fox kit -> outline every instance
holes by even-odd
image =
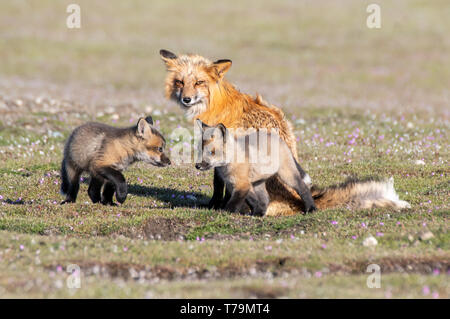
[[[65,145],[61,171],[62,182],[61,187],[61,193],[67,196],[61,204],[75,202],[79,189],[79,180],[82,172],[89,172],[91,179],[88,190],[88,194],[93,203],[100,202],[105,205],[114,205],[113,200],[114,191],[118,203],[123,203],[127,196],[127,184],[121,171],[125,169],[131,164],[137,161],[142,161],[157,166],[165,166],[170,165],[170,159],[164,154],[165,139],[153,126],[152,119],[149,115],[146,119],[140,118],[136,125],[128,128],[117,128],[99,123],[88,123],[78,127],[71,134]]]
[[[266,181],[275,175],[284,183],[296,191],[303,201],[305,213],[316,209],[310,190],[304,182],[302,178],[303,171],[292,154],[286,143],[274,132],[262,133],[255,130],[249,133],[232,135],[222,123],[212,128],[199,120],[196,122],[202,133],[201,162],[196,164],[196,169],[205,170],[215,167],[220,177],[225,183],[232,196],[223,204],[225,209],[231,211],[241,211],[245,201],[250,208],[252,215],[265,216],[270,199],[266,188]]]

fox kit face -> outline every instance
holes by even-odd
[[[170,165],[171,162],[164,152],[165,147],[166,143],[164,137],[152,126],[153,122],[150,116],[145,119],[143,118],[139,119],[136,130],[136,136],[138,140],[137,145],[137,152],[136,156],[139,160],[143,161],[152,165],[164,167],[165,166]]]
[[[227,131],[224,125],[220,124],[214,127],[210,127],[198,119],[195,124],[200,128],[202,133],[201,144],[201,162],[196,164],[195,167],[200,170],[206,170],[210,169],[214,167],[222,166],[226,164],[225,156],[226,144],[226,137]]]
[[[192,117],[205,111],[209,105],[210,93],[210,87],[222,79],[224,75],[231,66],[231,60],[219,60],[214,63],[198,55],[183,55],[179,57],[169,51],[161,50],[160,53],[162,58],[166,65],[168,73],[166,80],[166,96],[178,102],[185,111],[188,117]]]

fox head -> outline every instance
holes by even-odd
[[[152,165],[157,166],[163,167],[171,164],[170,160],[164,152],[166,144],[164,137],[160,133],[157,129],[153,127],[153,119],[149,116],[145,118],[140,118],[136,126],[135,133],[137,140],[135,147],[136,151],[135,155],[137,159],[143,161]]]
[[[168,71],[165,84],[166,97],[172,99],[179,103],[189,119],[204,112],[208,107],[211,95],[211,88],[223,79],[224,75],[228,71],[232,64],[231,60],[219,60],[214,63],[199,55],[184,55],[178,56],[173,53],[166,50],[160,50],[160,54],[166,65]]]
[[[200,170],[207,170],[213,167],[217,167],[222,166],[226,164],[226,144],[227,130],[225,126],[221,123],[216,126],[212,127],[207,125],[200,120],[196,121],[197,128],[201,129],[201,142],[199,151],[200,155],[199,162],[194,166]]]

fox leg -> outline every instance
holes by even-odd
[[[98,178],[98,177],[91,176],[91,179],[88,190],[88,194],[93,203],[95,203],[99,202],[101,198],[100,194],[101,192],[101,188],[103,184],[103,180]]]
[[[110,167],[104,167],[99,169],[99,174],[114,185],[116,193],[116,198],[118,202],[122,204],[125,200],[127,196],[127,186],[125,178],[121,172],[117,170]]]
[[[224,188],[224,182],[220,176],[216,167],[214,170],[214,177],[213,184],[214,188],[213,195],[208,205],[209,208],[219,209],[222,205],[222,203]]]
[[[225,196],[223,200],[222,201],[221,208],[224,208],[230,199],[231,198],[232,190],[227,186],[225,190]]]
[[[292,170],[286,169],[279,169],[278,175],[283,182],[287,185],[295,190],[301,198],[304,203],[304,208],[305,212],[310,212],[316,210],[316,207],[313,199],[310,190],[301,177],[300,173],[297,170],[293,175]]]
[[[62,204],[75,202],[76,200],[79,189],[79,179],[82,171],[78,170],[69,163],[65,162],[63,164],[62,173],[64,188],[64,190],[62,186],[62,191],[65,192],[66,196],[65,200],[60,203]]]
[[[270,200],[269,195],[266,189],[265,183],[263,182],[253,187],[253,188],[248,194],[245,200],[249,206],[251,210],[252,215],[260,216],[264,216],[267,210]]]
[[[103,189],[101,203],[105,205],[117,205],[113,203],[113,196],[115,191],[114,184],[108,181],[106,181]]]
[[[243,184],[236,187],[233,187],[233,190],[230,199],[225,206],[225,210],[227,210],[233,212],[239,212],[241,208],[241,207],[245,202],[245,200],[250,190],[251,186],[248,184]]]

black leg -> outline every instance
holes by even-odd
[[[278,176],[280,177],[281,181],[295,190],[301,198],[304,204],[305,212],[311,212],[317,209],[313,200],[310,189],[308,187],[305,183],[301,176],[301,172],[290,170],[288,165],[283,169],[279,169]]]
[[[218,168],[214,168],[214,176],[213,187],[214,185],[213,195],[208,205],[209,208],[219,209],[222,205],[223,194],[224,190],[224,183],[218,172]]]
[[[261,183],[253,188],[248,194],[245,200],[251,210],[251,215],[261,216],[265,215],[269,204],[270,198],[265,186],[265,183]]]
[[[123,203],[125,200],[127,196],[127,186],[126,181],[122,173],[121,172],[110,167],[104,167],[99,170],[99,174],[110,182],[114,184],[116,194],[116,198],[119,203]]]
[[[88,190],[88,194],[93,203],[96,203],[100,201],[101,199],[101,188],[103,184],[103,181],[100,179],[92,176],[91,179]]]
[[[65,200],[61,202],[61,204],[70,203],[74,203],[76,200],[79,189],[79,180],[81,173],[81,171],[77,171],[77,170],[67,165],[65,174],[67,174],[66,177],[68,179],[68,183],[66,184],[67,190],[66,196]]]
[[[114,184],[110,183],[112,182],[106,181],[108,182],[105,182],[102,194],[102,198],[101,203],[105,205],[109,205],[113,206],[116,205],[113,201],[113,196],[115,191]]]
[[[231,211],[232,212],[239,212],[241,208],[244,203],[248,193],[250,189],[251,188],[247,187],[245,188],[239,188],[241,189],[234,188],[230,199],[225,206],[225,210]]]
[[[233,189],[231,189],[227,186],[225,190],[225,196],[223,200],[222,201],[221,208],[224,208],[230,199],[231,198],[232,190]]]

